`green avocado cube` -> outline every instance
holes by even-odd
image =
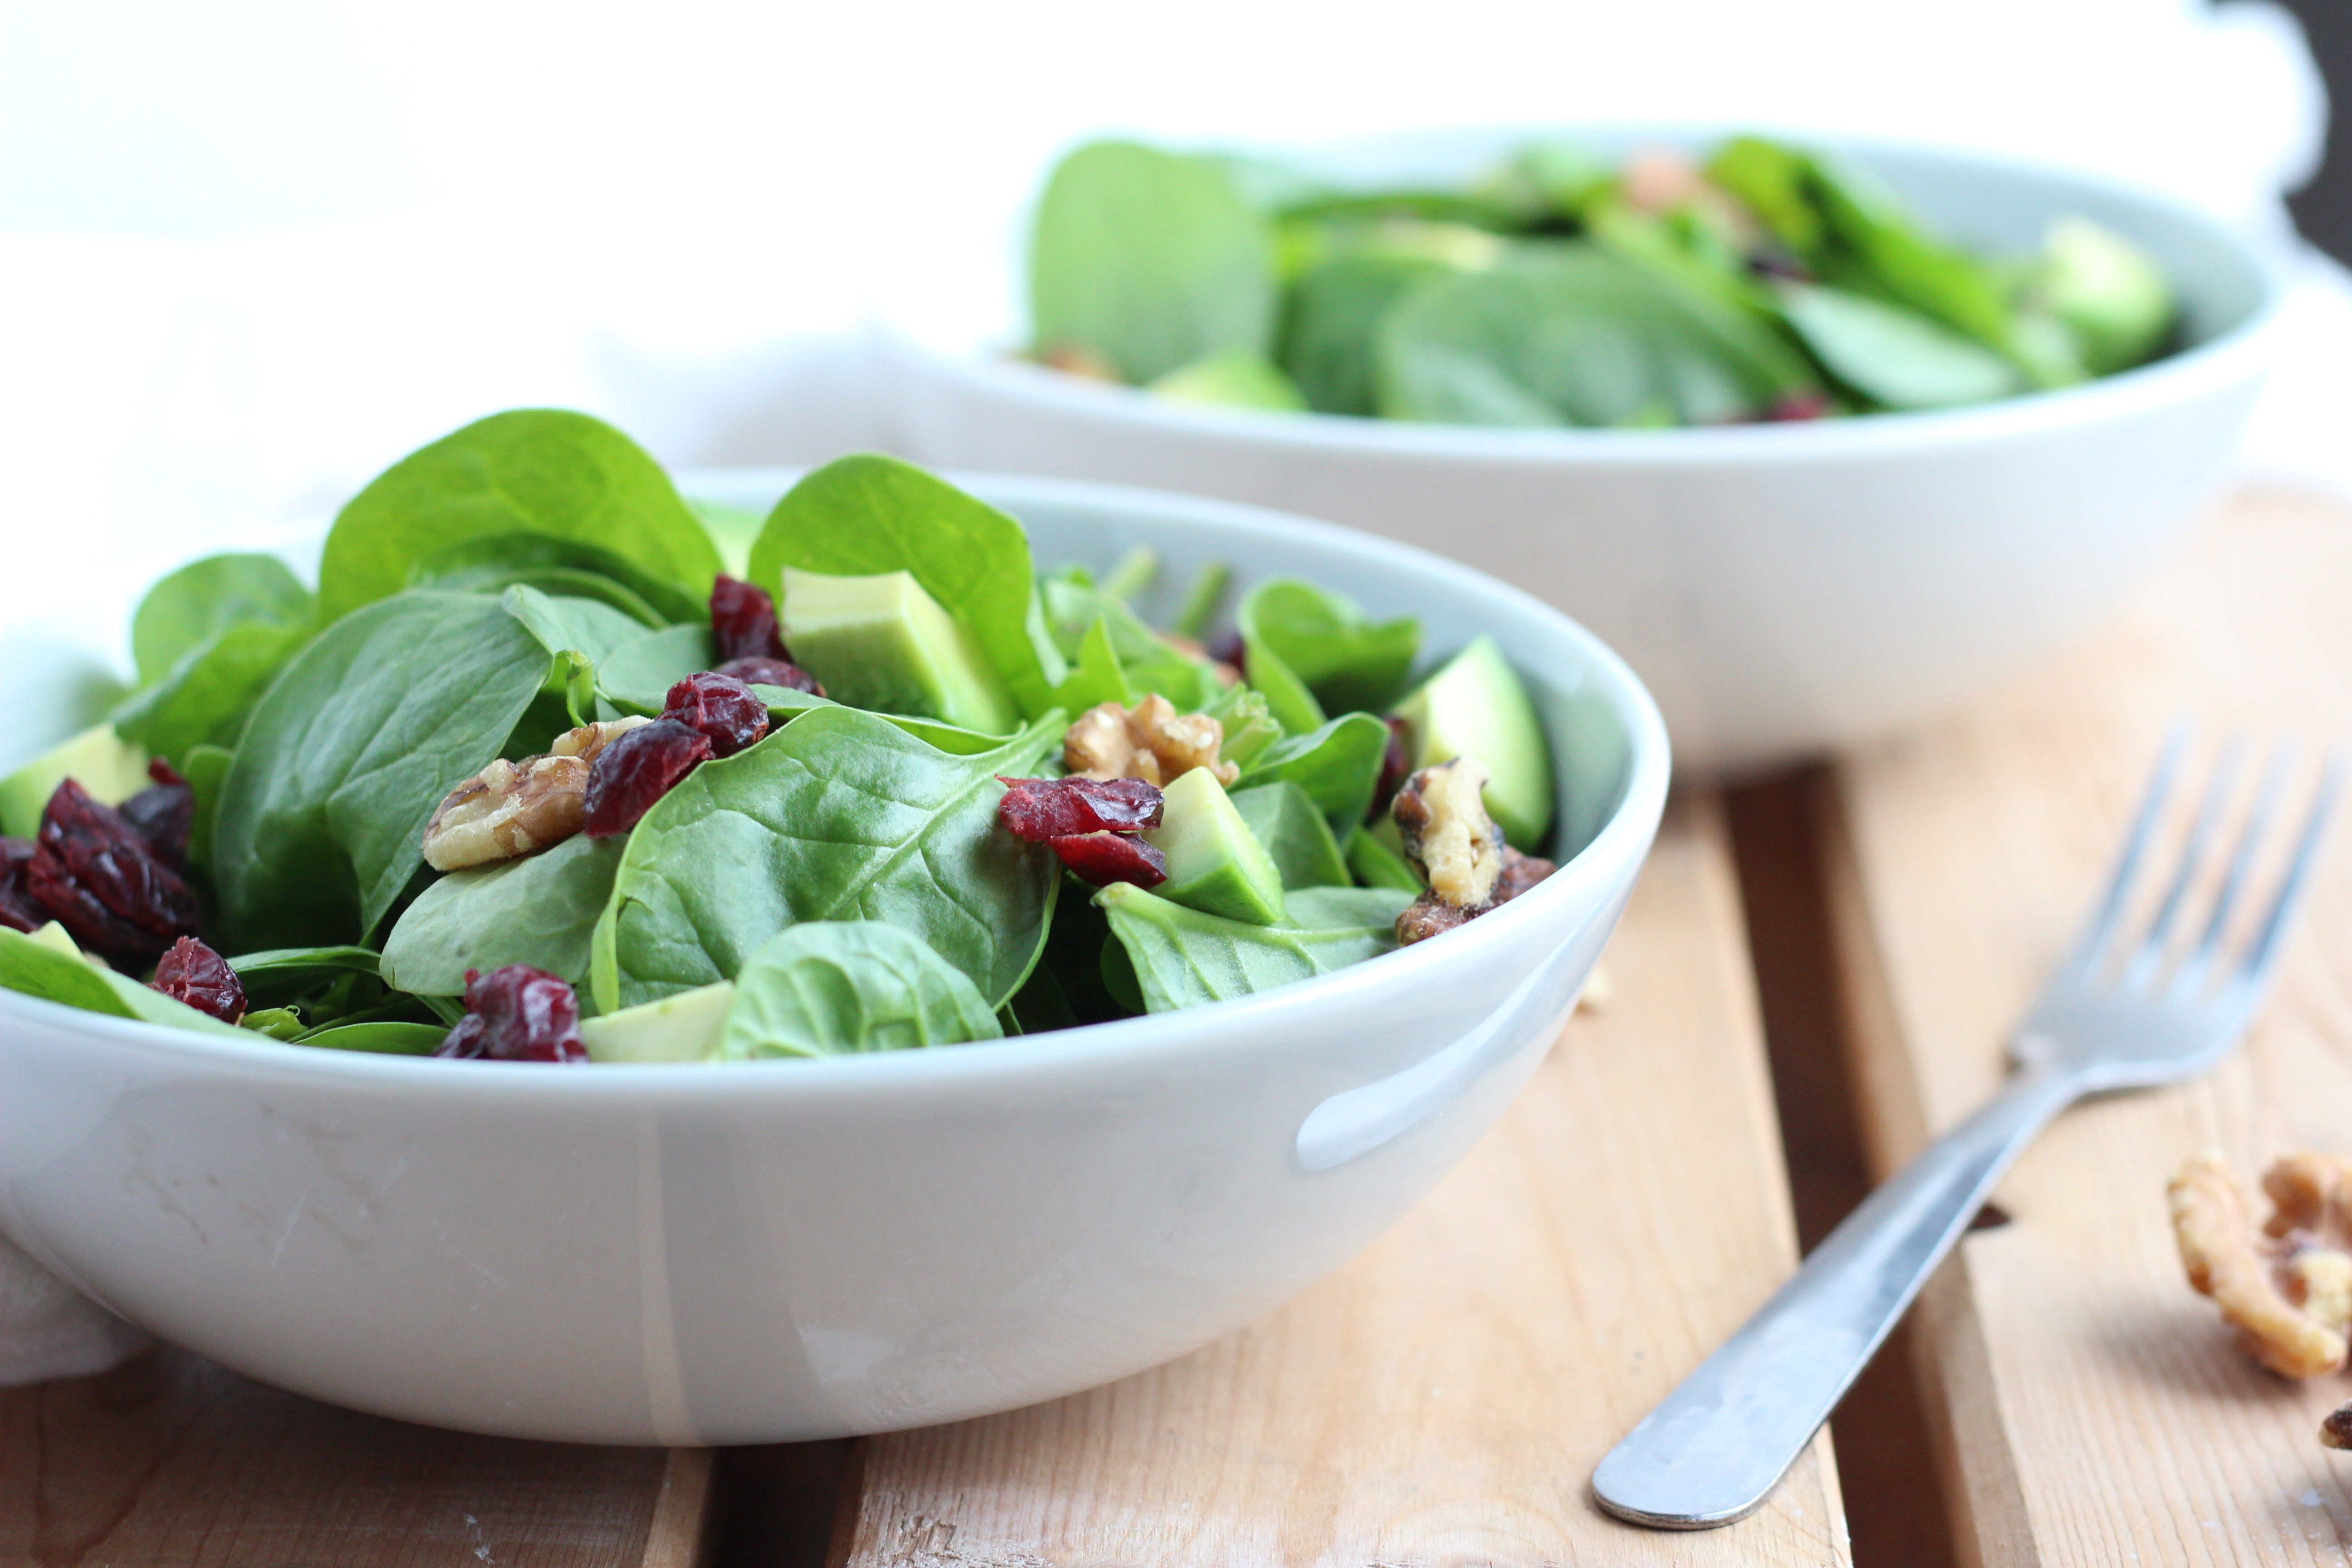
[[[971,632],[945,611],[907,571],[865,576],[835,576],[786,568],[782,577],[782,629],[793,662],[814,676],[833,700],[872,711],[930,718],[985,734],[1008,734],[1018,727],[1020,717],[1007,688]]]
[[[1232,792],[1228,797],[1246,826],[1274,860],[1286,891],[1309,886],[1352,886],[1348,864],[1324,815],[1300,785],[1286,780]]]
[[[121,740],[110,723],[85,731],[0,779],[0,835],[27,838],[37,836],[46,805],[61,781],[74,777],[92,797],[106,805],[118,805],[148,785],[149,753]]]
[[[731,981],[721,981],[582,1021],[581,1037],[592,1060],[602,1063],[667,1063],[707,1061],[716,1057],[736,988]]]
[[[1483,801],[1512,847],[1533,851],[1552,821],[1555,794],[1553,767],[1542,728],[1526,689],[1492,637],[1481,634],[1394,710],[1406,727],[1412,768],[1416,770],[1467,755],[1482,763],[1490,773]]]
[[[1197,767],[1181,775],[1165,788],[1161,825],[1140,835],[1162,852],[1167,860],[1168,880],[1154,889],[1158,896],[1209,914],[1260,925],[1278,924],[1284,918],[1283,880],[1274,860],[1252,831],[1223,788],[1208,769]]]

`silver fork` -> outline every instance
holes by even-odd
[[[1698,1529],[1727,1524],[1756,1510],[1802,1450],[2026,1145],[2057,1114],[2086,1094],[2185,1081],[2216,1065],[2242,1036],[2270,985],[2344,778],[2344,757],[2331,755],[2269,906],[2241,946],[2230,942],[2230,926],[2267,836],[2289,773],[2287,751],[2274,748],[2200,935],[2177,957],[2174,941],[2231,797],[2240,748],[2225,749],[2147,925],[2127,941],[2125,920],[2188,746],[2185,729],[2168,739],[2112,874],[2074,947],[2016,1030],[2011,1050],[2018,1070],[2006,1088],[1873,1194],[1824,1239],[1776,1294],[1604,1458],[1591,1479],[1598,1501],[1619,1518],[1658,1528]]]

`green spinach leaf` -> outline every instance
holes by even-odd
[[[787,927],[756,950],[742,966],[719,1043],[720,1059],[827,1056],[950,1045],[1001,1037],[1002,1026],[970,978],[908,931],[894,924],[870,921],[803,922]]]
[[[133,695],[110,716],[117,732],[124,739],[166,759],[185,774],[189,755],[201,745],[233,748],[251,710],[285,662],[306,640],[309,627],[248,620],[224,627],[187,651],[161,679]]]
[[[750,580],[773,593],[786,567],[833,575],[866,576],[907,570],[934,600],[970,631],[1030,719],[1055,706],[1052,694],[1066,676],[1064,658],[1044,626],[1026,532],[1017,521],[921,469],[893,458],[866,453],[839,459],[806,475],[777,503],[751,550]]]
[[[1060,863],[1042,846],[1023,843],[997,825],[998,775],[1024,776],[1058,742],[1065,723],[1058,709],[991,752],[957,757],[917,740],[887,720],[844,707],[815,708],[736,756],[702,764],[655,805],[634,829],[593,942],[590,979],[599,1010],[608,1012],[735,976],[750,954],[784,927],[808,921],[874,919],[902,926],[972,979],[992,1007],[1015,992],[1036,959],[1059,883]]]
[[[551,660],[540,642],[496,600],[477,595],[413,591],[368,605],[333,625],[290,663],[254,711],[226,778],[214,826],[214,875],[225,927],[239,947],[291,946],[363,940],[398,900],[421,865],[421,830],[446,794],[494,759],[547,679]]]
[[[454,871],[437,880],[402,913],[383,944],[383,973],[387,984],[410,993],[451,995],[462,994],[467,968],[487,971],[510,963],[527,963],[578,984],[587,976],[592,937],[612,889],[626,841],[618,837],[599,840],[579,834],[539,853],[491,866]]]
[[[320,615],[330,621],[404,589],[418,563],[469,540],[527,533],[576,541],[610,552],[691,597],[705,595],[721,566],[718,552],[657,464],[625,435],[590,416],[563,410],[523,409],[491,416],[416,451],[372,481],[340,513],[327,541],[320,571]]]
[[[595,668],[599,694],[624,711],[652,717],[663,712],[669,687],[693,674],[712,668],[717,661],[712,637],[708,626],[680,625],[636,637],[612,648]]]
[[[1367,827],[1359,826],[1346,839],[1346,861],[1356,880],[1367,887],[1403,890],[1409,897],[1417,897],[1424,889],[1424,882],[1398,851]]]
[[[615,552],[578,540],[532,532],[465,538],[417,560],[411,567],[407,586],[497,594],[516,584],[525,584],[549,594],[597,599],[648,627],[707,621],[707,606],[692,595]]]
[[[188,749],[177,766],[193,792],[194,805],[189,850],[191,864],[208,876],[213,863],[213,827],[225,782],[234,755],[226,747],[201,743]]]
[[[288,566],[274,554],[225,553],[201,558],[164,576],[149,590],[133,615],[131,636],[134,660],[142,684],[158,682],[184,658],[231,627],[245,626],[299,627],[310,623],[313,597]]]
[[[1076,345],[1104,355],[1129,383],[1145,384],[1219,351],[1268,349],[1276,294],[1273,225],[1245,196],[1230,172],[1215,161],[1116,141],[1085,145],[1066,156],[1054,173],[1037,209],[1030,258],[1031,319],[1040,352]]]
[[[1307,733],[1289,736],[1265,748],[1242,767],[1236,788],[1285,781],[1298,785],[1331,824],[1335,834],[1346,833],[1363,821],[1377,785],[1389,739],[1388,725],[1368,713],[1355,712],[1335,719]]]
[[[1229,798],[1252,833],[1267,850],[1279,873],[1286,892],[1311,886],[1352,886],[1352,878],[1328,821],[1307,793],[1294,783],[1284,781],[1234,791]]]
[[[1934,408],[1986,401],[2021,391],[2021,379],[2007,361],[1915,311],[1858,294],[1823,287],[1789,285],[1783,289],[1784,310],[1790,326],[1838,381],[1883,406],[1897,409]]]
[[[1135,973],[1147,1011],[1157,1013],[1244,996],[1363,962],[1394,948],[1394,919],[1412,900],[1405,893],[1383,889],[1309,888],[1286,900],[1289,918],[1280,926],[1255,925],[1201,913],[1127,884],[1116,884],[1095,895]]]
[[[1378,372],[1376,347],[1380,324],[1391,308],[1419,284],[1454,270],[1432,258],[1369,252],[1341,253],[1309,267],[1293,284],[1285,300],[1279,359],[1311,409],[1325,414],[1370,416],[1378,413]]]
[[[304,1046],[380,1054],[431,1056],[449,1034],[448,1026],[394,1021],[370,1021],[335,1025],[300,1034],[294,1042]]]
[[[1420,646],[1419,622],[1411,616],[1375,624],[1353,599],[1297,578],[1276,578],[1258,584],[1244,600],[1237,616],[1245,639],[1252,637],[1278,655],[1286,668],[1307,686],[1324,712],[1383,711],[1400,696]]]

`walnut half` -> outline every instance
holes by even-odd
[[[515,858],[550,847],[580,831],[584,820],[584,797],[593,759],[614,737],[650,721],[632,717],[578,727],[554,740],[550,753],[513,762],[499,758],[456,788],[441,802],[425,826],[422,847],[427,864],[444,872]]]
[[[1095,779],[1134,778],[1160,786],[1195,768],[1207,768],[1222,785],[1231,785],[1238,776],[1238,766],[1219,757],[1224,733],[1220,721],[1204,713],[1179,714],[1166,697],[1152,692],[1129,710],[1111,701],[1099,704],[1081,716],[1065,733],[1064,762],[1069,773]]]
[[[1399,945],[1408,945],[1451,930],[1524,892],[1554,871],[1552,863],[1509,847],[1484,805],[1482,792],[1489,777],[1485,767],[1473,758],[1462,757],[1419,771],[1402,785],[1391,808],[1408,861],[1427,879],[1431,889],[1401,913],[1395,928]]]
[[[2352,1160],[2315,1153],[2293,1153],[2274,1163],[2263,1183],[2274,1205],[2271,1218],[2258,1233],[2249,1208],[2219,1152],[2208,1152],[2187,1161],[2167,1187],[2176,1241],[2191,1287],[2214,1300],[2258,1362],[2284,1376],[2307,1377],[2343,1369],[2347,1356],[2347,1328],[2352,1321]]]

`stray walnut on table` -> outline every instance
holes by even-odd
[[[2213,1299],[2254,1359],[2283,1376],[2307,1377],[2343,1369],[2347,1356],[2347,1326],[2352,1326],[2352,1159],[2313,1152],[2292,1153],[2274,1163],[2263,1180],[2274,1212],[2258,1232],[2248,1206],[2219,1152],[2207,1152],[2186,1162],[2167,1188],[2175,1237],[2191,1287]]]

